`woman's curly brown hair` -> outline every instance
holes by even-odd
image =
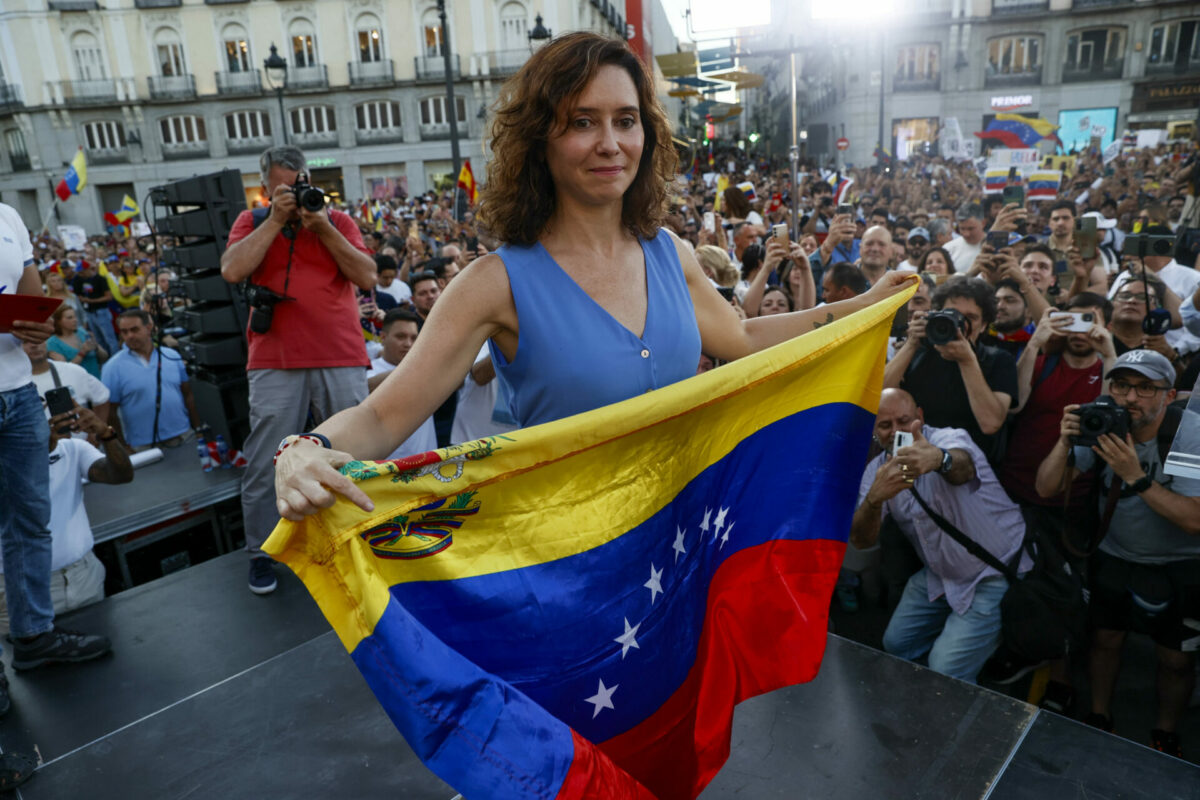
[[[565,128],[570,107],[603,65],[615,65],[627,70],[636,88],[645,140],[638,171],[623,199],[622,222],[634,235],[653,239],[666,216],[670,182],[674,179],[677,157],[666,115],[655,95],[652,78],[643,64],[624,41],[585,32],[562,35],[541,48],[503,87],[501,97],[496,106],[490,145],[494,155],[488,166],[480,213],[481,220],[502,242],[530,246],[539,239],[555,209],[555,188],[545,158],[547,142]]]

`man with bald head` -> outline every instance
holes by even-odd
[[[890,516],[916,550],[924,566],[909,579],[882,640],[885,651],[913,661],[926,657],[929,668],[971,683],[1001,640],[999,604],[1008,586],[1007,578],[969,553],[942,530],[924,508],[916,495],[963,533],[1007,564],[1022,548],[1026,526],[1018,506],[1008,498],[979,447],[964,429],[932,427],[924,423],[924,414],[906,390],[884,389],[873,433],[883,452],[868,464],[860,481],[859,504],[853,518],[849,542],[861,550],[877,542],[883,517]],[[893,442],[898,431],[912,433],[914,443],[893,452]],[[1024,554],[1018,572],[1026,572],[1032,564]]]
[[[893,265],[892,236],[884,226],[874,226],[867,229],[862,238],[860,248],[860,256],[858,265],[863,274],[872,285],[878,282]]]

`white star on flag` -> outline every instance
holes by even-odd
[[[677,562],[680,555],[686,553],[686,550],[684,546],[684,539],[685,533],[683,529],[677,526],[677,534],[672,549],[676,552],[675,561]]]
[[[735,523],[731,522],[724,532],[721,537],[720,544],[720,548],[724,549],[723,548],[724,543],[728,541],[730,532],[733,528]]]
[[[703,520],[699,526],[701,531],[706,532],[710,529],[710,525],[709,523],[711,515],[711,509],[706,508],[705,514]]]
[[[624,634],[613,639],[622,645],[622,659],[624,659],[629,649],[632,648],[640,649],[635,637],[641,623],[631,627],[626,617],[624,620]]]
[[[663,570],[656,570],[652,562],[651,567],[651,574],[649,579],[643,586],[651,590],[652,596],[652,605],[655,600],[658,593],[663,593],[661,582],[661,578],[663,574]]]
[[[605,708],[615,710],[612,700],[612,695],[617,690],[618,685],[606,688],[601,678],[597,693],[591,697],[585,699],[585,702],[593,703],[594,707],[593,720]]]
[[[718,513],[715,523],[714,532],[714,543],[716,542],[725,523],[725,517],[729,510],[728,508],[721,508]]]

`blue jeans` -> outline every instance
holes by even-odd
[[[50,588],[51,547],[49,485],[49,429],[36,388],[32,382],[18,389],[0,393],[0,498],[0,551],[2,555],[11,634],[14,639],[34,636],[53,629],[54,614]]]
[[[886,652],[913,662],[928,653],[928,666],[936,671],[971,683],[975,682],[978,672],[1000,643],[1001,637],[1000,603],[1009,585],[1003,576],[988,577],[978,583],[969,609],[962,615],[953,612],[944,596],[932,601],[928,599],[927,576],[929,567],[924,567],[910,578],[899,603],[884,633],[883,646]]]
[[[112,315],[106,306],[98,310],[89,309],[85,311],[87,326],[97,338],[99,343],[110,355],[114,355],[120,348],[120,343],[114,329]]]

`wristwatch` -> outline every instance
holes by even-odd
[[[1130,488],[1134,493],[1139,494],[1147,490],[1155,483],[1149,475],[1142,475],[1144,476],[1130,485]]]
[[[953,468],[953,459],[951,454],[947,449],[942,449],[943,457],[941,464],[938,470],[939,474],[945,475]]]

